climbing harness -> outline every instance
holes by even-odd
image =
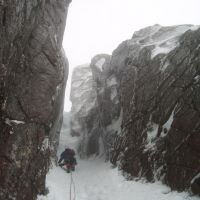
[[[75,183],[73,179],[72,172],[71,170],[70,172],[70,200],[76,200],[76,192]],[[72,186],[73,188],[74,197],[72,199]]]

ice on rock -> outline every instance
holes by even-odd
[[[11,126],[13,123],[17,125],[21,124],[25,124],[25,122],[23,121],[15,120],[11,120],[7,118],[5,119],[5,123]]]
[[[102,68],[106,60],[104,59],[106,58],[102,58],[98,60],[95,65],[97,67],[102,71]]]
[[[45,137],[42,143],[42,145],[41,150],[46,151],[49,147],[49,137]]]
[[[200,173],[199,173],[191,180],[191,184],[193,184],[195,181],[196,180],[200,178]]]
[[[106,81],[107,83],[108,88],[109,87],[117,85],[117,81],[115,77],[113,75],[111,78]]]
[[[169,131],[173,122],[174,118],[174,110],[176,109],[174,109],[171,114],[169,118],[165,124],[163,125],[163,129],[167,129],[167,131]],[[164,132],[162,130],[161,137],[165,136]]]
[[[134,51],[135,56],[137,56],[142,49],[146,47],[150,47],[152,48],[151,53],[151,59],[155,58],[157,55],[162,54],[167,54],[176,48],[179,44],[179,39],[182,34],[189,30],[193,31],[199,28],[199,26],[187,25],[174,26],[170,27],[166,27],[167,29],[166,31],[162,26],[158,25],[153,25],[155,26],[148,27],[139,31],[135,32],[132,39],[128,41],[128,45],[131,46],[135,46]]]
[[[169,61],[165,61],[163,65],[163,67],[162,65],[160,69],[163,73],[165,71],[170,64]]]
[[[181,35],[185,32],[192,29],[193,27],[189,25],[182,25],[184,26],[179,26],[173,31],[172,31],[167,34],[161,34],[161,36],[156,39],[154,44],[155,46],[155,48],[153,49],[151,57],[152,59],[159,54],[167,54],[174,49],[179,45],[178,40]]]
[[[117,89],[115,88],[114,87],[111,91],[111,96],[110,97],[113,102],[114,99],[117,95]]]
[[[123,118],[123,110],[121,109],[119,118],[115,120],[112,120],[112,123],[108,126],[107,127],[108,132],[109,131],[113,130],[117,132],[118,133],[122,132],[121,131],[121,126]]]
[[[151,122],[149,124],[149,129],[151,130],[147,130],[147,144],[145,146],[145,151],[149,150],[153,150],[155,146],[154,139],[156,138],[158,131],[158,126],[159,128],[158,124]]]

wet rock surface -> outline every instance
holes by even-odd
[[[64,94],[68,71],[68,64],[61,46],[63,37],[68,7],[70,0],[46,1],[26,0],[8,1],[0,1],[0,110],[0,126],[0,199],[5,200],[15,199],[18,200],[36,199],[37,194],[45,192],[45,177],[49,167],[49,160],[50,154],[54,154],[57,146],[59,133],[62,122],[62,118]]]
[[[99,149],[101,145],[96,139],[101,134],[103,147],[109,155],[108,157],[114,165],[118,165],[121,170],[130,178],[138,177],[140,178],[144,177],[149,181],[161,180],[172,188],[180,191],[192,189],[193,193],[199,193],[199,178],[193,179],[199,174],[200,166],[200,66],[200,31],[199,27],[188,25],[165,27],[159,25],[155,25],[143,29],[134,33],[132,39],[122,42],[109,59],[106,66],[102,65],[103,61],[100,55],[92,59],[90,66],[95,88],[95,106],[85,115],[87,131],[89,135],[86,143],[80,143],[87,148],[93,148]],[[110,138],[108,147],[105,139]],[[79,124],[81,127],[83,124],[80,119]],[[88,138],[91,138],[92,142],[88,142]],[[99,131],[92,131],[90,131],[95,129]],[[90,152],[94,153],[96,150]]]

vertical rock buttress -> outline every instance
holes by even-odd
[[[58,138],[60,129],[62,122],[62,113],[63,109],[64,93],[68,72],[68,64],[62,48],[62,42],[68,7],[71,0],[6,0],[8,1],[1,0],[0,3],[0,131],[0,200],[8,200],[12,199],[21,200],[29,200],[36,199],[37,194],[45,192],[45,178],[49,165],[49,159],[51,152],[55,150],[58,143]]]
[[[71,94],[72,106],[71,133],[75,136],[81,136],[80,145],[80,154],[88,156],[95,154],[101,156],[103,152],[109,160],[120,168],[128,179],[139,178],[144,178],[152,182],[159,180],[168,185],[173,189],[180,191],[186,190],[190,190],[195,194],[200,194],[200,94],[200,26],[182,25],[163,27],[159,25],[154,25],[140,30],[134,33],[131,39],[123,42],[114,50],[112,56],[98,55],[93,58],[89,66],[85,67],[77,67],[74,71],[72,78],[72,90]],[[80,79],[88,74],[87,78]]]

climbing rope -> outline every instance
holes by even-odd
[[[76,192],[75,183],[73,179],[72,172],[71,170],[70,174],[70,178],[71,176],[70,181],[70,200],[76,200]],[[74,197],[72,199],[72,186],[73,188]]]

